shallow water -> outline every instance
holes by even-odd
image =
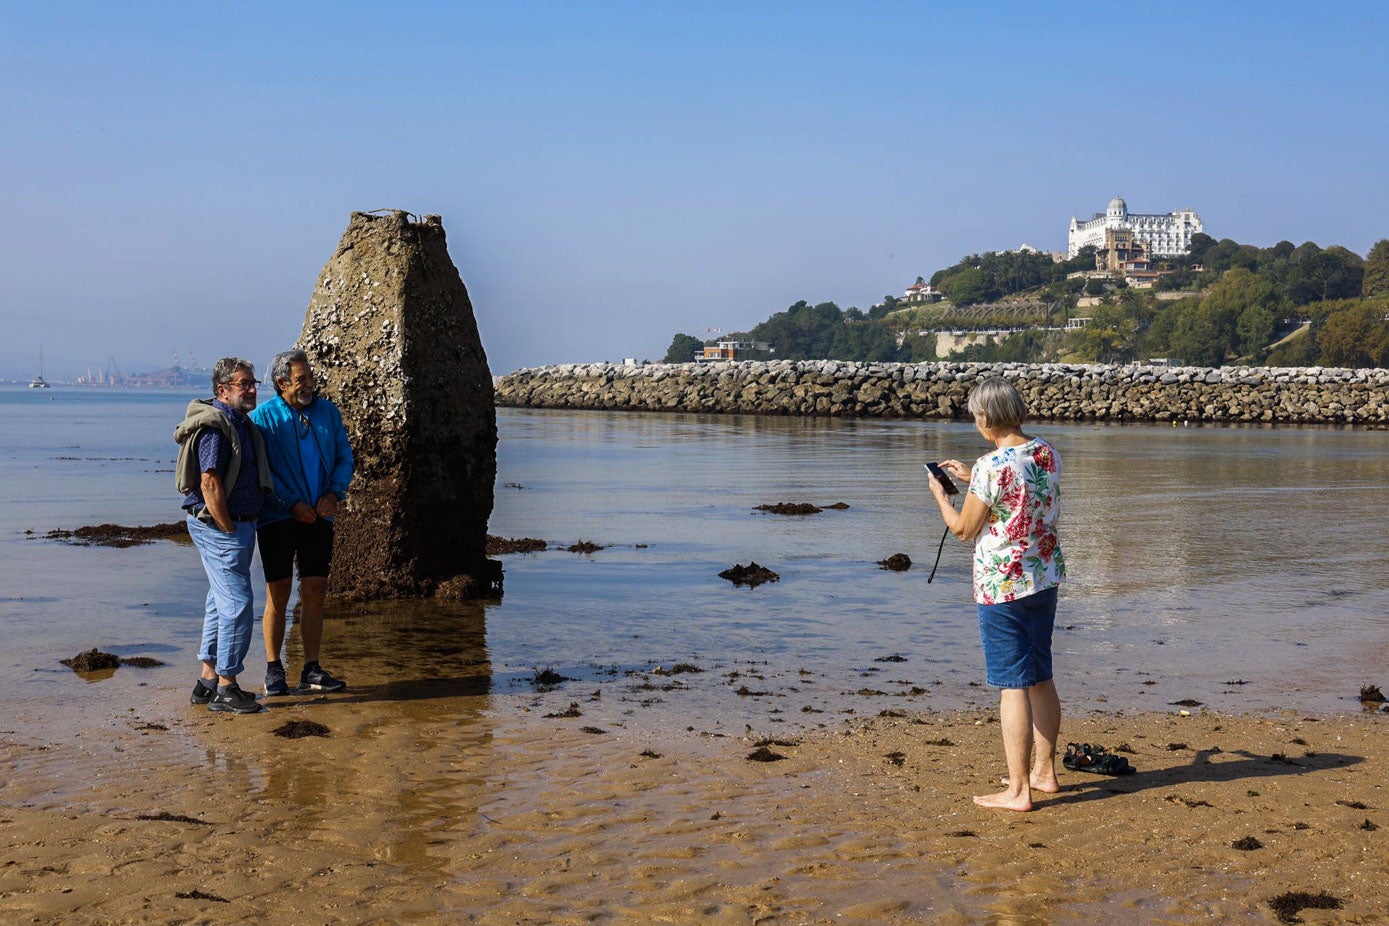
[[[948,457],[971,460],[987,449],[967,424],[502,410],[493,534],[606,545],[591,556],[561,550],[505,558],[506,594],[502,602],[448,607],[431,603],[340,608],[329,628],[325,663],[377,697],[402,701],[402,719],[427,717],[442,699],[467,695],[480,712],[549,709],[575,700],[618,724],[730,729],[828,725],[847,714],[992,705],[995,695],[982,687],[967,548],[949,538],[935,583],[926,581],[942,530],[927,493],[921,462]],[[1389,542],[1384,531],[1389,464],[1385,432],[1308,428],[1191,428],[1044,424],[1034,429],[1056,445],[1065,463],[1062,538],[1071,574],[1062,594],[1056,650],[1059,688],[1070,709],[1178,709],[1170,703],[1185,698],[1227,710],[1357,711],[1359,686],[1380,683],[1389,648]],[[0,387],[0,691],[18,725],[52,727],[93,694],[181,701],[192,677],[205,581],[192,546],[167,542],[125,549],[75,547],[41,539],[46,530],[106,522],[149,524],[180,519],[172,483],[173,431],[188,393]],[[118,671],[113,681],[81,680],[56,661],[88,647],[165,659],[169,668]],[[754,589],[734,588],[716,573],[751,559],[775,569],[782,580]],[[754,505],[777,501],[847,502],[850,509],[793,518],[755,512]],[[538,694],[530,678],[545,666],[575,680]],[[907,574],[882,572],[874,562],[899,551],[917,563]],[[646,674],[684,661],[706,671],[670,676]],[[248,659],[247,688],[259,687],[259,645]]]

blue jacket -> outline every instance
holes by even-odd
[[[250,412],[251,420],[263,430],[269,464],[274,483],[275,497],[268,499],[258,522],[263,525],[292,518],[290,510],[296,502],[303,501],[313,508],[319,500],[312,495],[314,483],[323,486],[319,494],[331,492],[343,501],[354,472],[354,460],[340,411],[329,399],[318,396],[304,409],[301,422],[301,414],[277,395]],[[317,453],[306,457],[300,446],[301,435],[312,437]],[[306,472],[306,465],[315,467],[317,472]]]

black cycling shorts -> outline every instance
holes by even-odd
[[[297,559],[299,577],[329,577],[332,558],[334,531],[333,522],[320,518],[312,523],[305,523],[292,519],[278,521],[259,527],[257,534],[265,580],[270,583],[292,578]]]

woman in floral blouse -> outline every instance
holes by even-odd
[[[1021,811],[1033,810],[1032,791],[1054,793],[1060,790],[1055,771],[1055,752],[1062,710],[1053,680],[1051,644],[1059,584],[1066,571],[1057,533],[1061,460],[1046,440],[1030,437],[1020,429],[1028,411],[1020,394],[1006,379],[991,377],[980,381],[969,395],[968,406],[980,434],[996,449],[978,459],[972,469],[957,460],[942,461],[941,467],[970,486],[961,510],[956,512],[942,485],[933,476],[928,482],[949,530],[963,541],[974,545],[972,575],[989,685],[1000,688],[1000,718],[1009,775],[1005,791],[973,798],[978,805]]]

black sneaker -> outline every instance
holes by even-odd
[[[345,681],[334,678],[320,666],[315,663],[305,667],[301,674],[300,691],[340,692],[348,686]]]
[[[206,687],[200,679],[195,685],[190,697],[190,704],[197,705],[207,705],[216,691],[215,685],[212,687]]]
[[[254,696],[241,690],[238,685],[231,685],[225,693],[219,691],[212,696],[208,703],[208,710],[241,714],[257,713],[265,709],[263,705],[258,702]]]
[[[282,665],[268,665],[265,678],[265,695],[270,696],[289,695],[289,690],[287,684],[285,671]]]

